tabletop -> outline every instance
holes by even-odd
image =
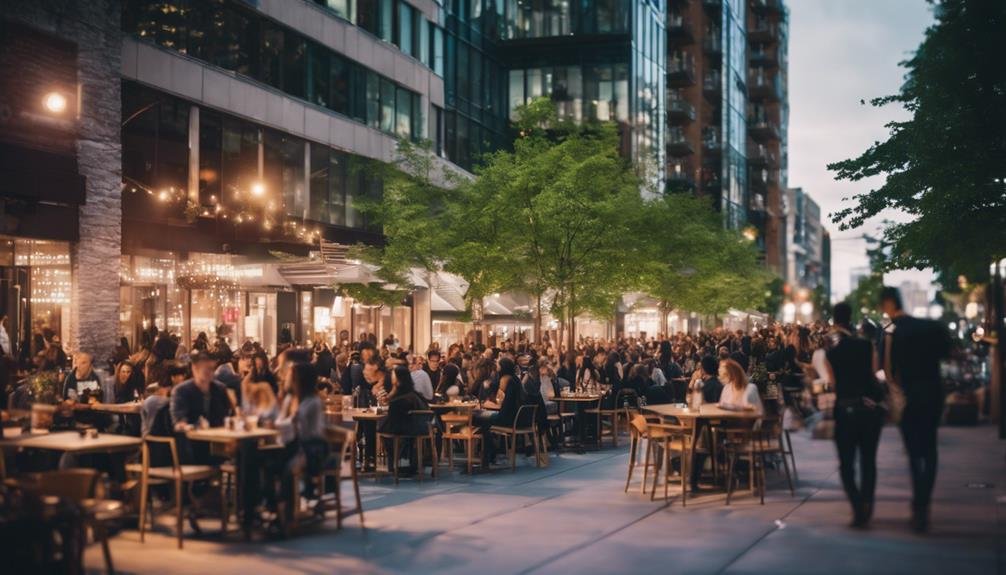
[[[115,404],[99,403],[91,404],[89,408],[93,411],[117,414],[137,415],[141,413],[142,403],[138,402],[130,402],[128,403]]]
[[[681,419],[759,419],[763,416],[753,411],[744,411],[725,409],[716,404],[704,404],[697,410],[678,404],[661,404],[663,405],[646,406],[644,410],[665,417],[673,417]]]
[[[261,428],[240,430],[221,427],[190,430],[186,434],[189,439],[197,441],[203,441],[221,443],[228,443],[246,440],[269,438],[278,436],[278,431],[274,429]]]
[[[479,407],[479,403],[474,401],[470,402],[458,402],[435,404],[429,404],[430,409],[436,411],[465,410],[471,410]]]
[[[601,399],[602,395],[593,395],[589,396],[559,396],[554,398],[554,400],[562,402],[595,402]]]
[[[141,439],[129,436],[102,433],[95,437],[87,436],[83,437],[76,431],[67,431],[51,433],[25,435],[0,441],[0,445],[5,446],[76,453],[124,451],[139,448],[142,443]]]
[[[344,418],[356,421],[376,421],[386,418],[387,412],[376,413],[368,409],[351,409],[349,410],[343,410],[342,413]]]

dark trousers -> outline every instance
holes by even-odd
[[[860,510],[862,504],[873,504],[877,477],[876,460],[878,446],[883,424],[883,414],[878,410],[858,406],[854,407],[835,407],[835,438],[840,464],[840,475],[844,490],[854,509]],[[859,466],[859,481],[857,484],[856,471],[857,459]]]
[[[902,418],[900,426],[906,451],[908,456],[913,490],[912,508],[916,511],[923,512],[927,511],[929,506],[938,468],[937,431],[942,412],[942,401],[919,401],[909,397]]]

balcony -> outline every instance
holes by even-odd
[[[694,153],[694,149],[684,130],[680,128],[672,128],[668,130],[666,149],[669,156],[676,157],[686,156]]]
[[[703,51],[709,56],[718,58],[718,57],[722,56],[722,41],[718,31],[710,31],[703,40]]]
[[[764,168],[760,169],[754,169],[750,170],[750,182],[752,190],[761,191],[767,191],[768,188],[774,186],[776,182],[775,171]]]
[[[716,154],[720,153],[721,147],[721,142],[720,131],[718,127],[708,126],[702,130],[702,146],[705,153]]]
[[[748,166],[755,168],[775,168],[777,164],[777,159],[775,155],[767,146],[761,145],[748,145],[746,158]]]
[[[666,181],[667,183],[668,191],[689,191],[694,189],[695,185],[695,178],[691,166],[688,162],[673,162],[668,165]]]
[[[667,33],[668,44],[688,44],[695,41],[694,35],[691,23],[682,15],[672,12],[668,14]]]
[[[782,82],[779,74],[758,71],[749,75],[748,82],[748,95],[750,101],[777,102],[782,101],[783,95]]]
[[[667,101],[667,111],[668,121],[673,125],[679,125],[689,123],[696,119],[696,112],[694,106],[689,102],[679,97],[669,97]]]
[[[784,14],[786,9],[783,0],[750,0],[750,7],[753,12],[759,14]]]
[[[751,119],[748,123],[748,135],[755,141],[759,143],[767,143],[772,141],[776,141],[780,139],[780,131],[777,124],[763,119]]]
[[[722,89],[722,75],[718,70],[707,71],[703,80],[703,92],[707,99],[713,102],[717,102]]]
[[[775,43],[778,38],[778,27],[773,23],[765,21],[757,21],[752,27],[748,29],[747,33],[748,41],[752,43],[762,43],[764,44]]]
[[[763,68],[778,68],[781,62],[780,55],[778,48],[771,48],[760,45],[752,48],[749,52],[749,63],[752,67]]]
[[[691,55],[679,52],[668,58],[667,73],[667,86],[671,88],[679,88],[695,85],[695,79],[694,64]]]

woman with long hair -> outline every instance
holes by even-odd
[[[719,379],[723,386],[720,398],[720,404],[738,407],[764,415],[764,408],[756,385],[749,382],[747,375],[742,366],[732,359],[724,359],[719,362]]]
[[[512,425],[522,401],[522,385],[516,369],[516,363],[510,357],[503,357],[498,360],[499,378],[499,388],[494,399],[483,403],[484,408],[495,411],[482,411],[472,423],[480,427],[484,438],[483,461],[484,469],[495,459],[495,446],[489,431],[492,426],[504,426],[508,427]]]

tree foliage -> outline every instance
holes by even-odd
[[[853,197],[854,205],[832,215],[843,230],[862,226],[866,220],[892,207],[909,215],[910,221],[884,224],[883,239],[890,247],[885,269],[934,267],[945,279],[963,275],[978,281],[986,276],[989,262],[1006,254],[1006,68],[1001,61],[1006,50],[1006,2],[989,0],[944,0],[933,5],[936,19],[913,56],[901,64],[908,72],[899,93],[870,101],[873,106],[901,105],[912,115],[908,121],[888,123],[889,139],[874,144],[860,156],[828,165],[838,179],[856,181],[875,176],[885,177],[882,186]]]

